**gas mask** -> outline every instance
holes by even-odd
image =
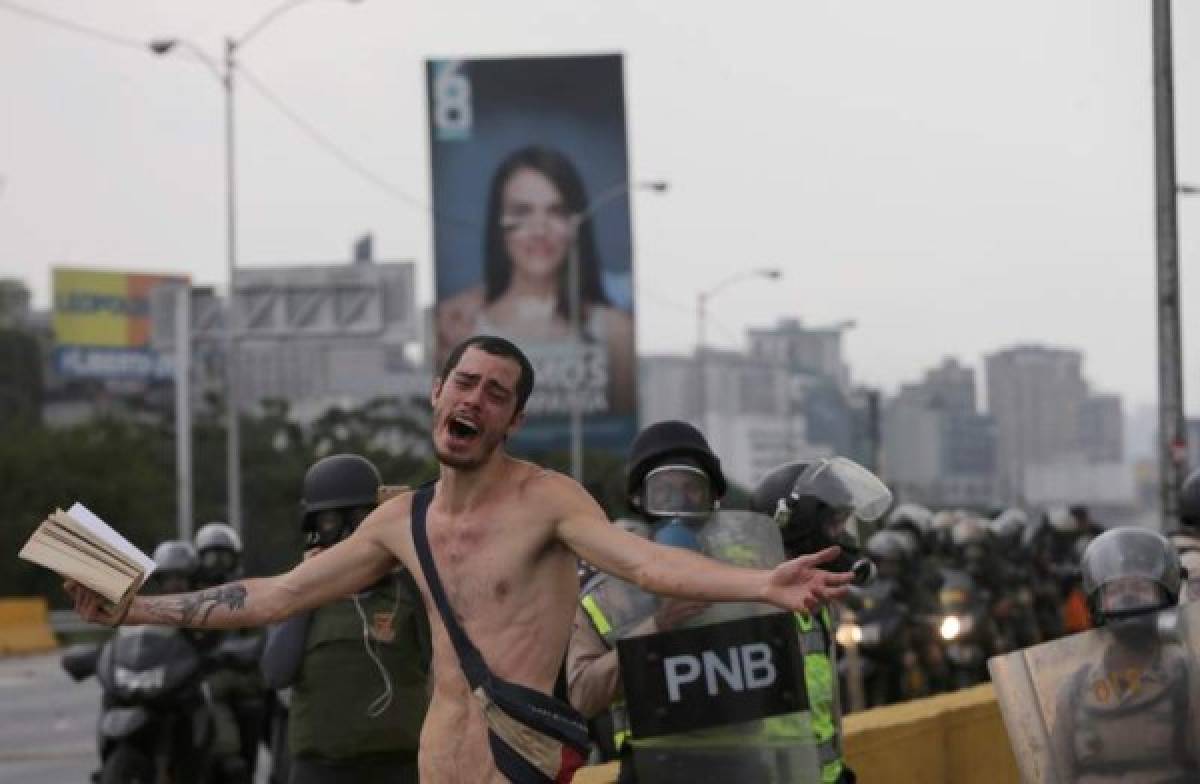
[[[661,544],[702,552],[702,547],[696,532],[709,518],[716,506],[709,477],[702,469],[686,464],[666,464],[648,472],[643,482],[641,505],[646,515],[659,521],[652,538]]]
[[[1160,643],[1158,635],[1157,614],[1150,613],[1121,618],[1113,617],[1107,626],[1110,630],[1114,638],[1120,645],[1137,653],[1148,653],[1155,649]]]
[[[702,469],[686,464],[666,464],[649,471],[643,481],[641,505],[646,514],[661,519],[678,518],[698,525],[709,518],[716,506],[709,477]]]
[[[347,509],[332,509],[319,511],[312,514],[310,520],[305,526],[305,549],[316,547],[326,549],[335,545],[352,534],[365,517],[370,513],[371,509],[366,507],[356,507]]]
[[[221,547],[214,547],[200,552],[198,576],[204,583],[215,584],[225,582],[235,577],[240,565],[240,555],[232,550]]]

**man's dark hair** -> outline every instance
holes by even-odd
[[[514,415],[522,412],[534,386],[535,375],[532,365],[524,353],[513,343],[503,338],[489,335],[476,335],[462,341],[453,348],[444,361],[439,377],[444,382],[457,366],[466,350],[473,347],[494,356],[512,359],[521,367],[516,389],[517,405]]]

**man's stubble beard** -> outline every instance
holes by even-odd
[[[432,439],[435,454],[440,465],[462,471],[473,471],[479,469],[488,462],[498,447],[505,439],[501,437],[486,444],[480,454],[476,457],[461,457],[443,452],[438,445],[436,439]]]

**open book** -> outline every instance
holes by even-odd
[[[117,605],[139,588],[155,567],[155,562],[80,503],[76,503],[66,512],[58,509],[40,524],[18,554],[21,558],[52,570],[87,587]]]

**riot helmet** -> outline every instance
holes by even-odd
[[[834,571],[854,571],[860,581],[869,581],[873,568],[869,560],[859,558],[857,541],[845,527],[851,516],[872,523],[887,513],[892,501],[891,492],[874,474],[853,461],[841,457],[796,460],[778,467],[767,474],[755,488],[751,502],[752,510],[772,517],[780,527],[789,556],[817,551],[832,545],[842,547],[842,554],[827,567]]]
[[[207,585],[214,585],[226,582],[239,576],[242,556],[242,543],[237,531],[230,525],[220,522],[212,522],[201,527],[193,539],[198,558],[198,576],[200,581]]]
[[[987,562],[990,555],[990,546],[989,531],[980,520],[968,516],[959,520],[951,530],[950,537],[955,559],[974,575],[979,576],[987,572]]]
[[[1078,533],[1079,529],[1078,520],[1065,505],[1055,505],[1047,508],[1044,513],[1044,518],[1052,530],[1057,534],[1066,536]]]
[[[933,514],[931,521],[931,537],[934,550],[942,555],[948,555],[952,552],[951,533],[960,518],[959,512],[951,510],[942,510]]]
[[[1179,503],[1179,515],[1181,524],[1192,529],[1200,529],[1200,469],[1196,469],[1186,478],[1181,488]]]
[[[194,546],[186,540],[169,540],[161,543],[155,548],[152,558],[156,566],[152,576],[153,587],[164,593],[174,593],[192,590],[198,566],[198,557]]]
[[[890,530],[909,531],[923,554],[928,554],[932,549],[932,527],[933,513],[927,508],[918,504],[904,503],[896,506],[888,518],[885,528]]]
[[[1030,523],[1028,515],[1021,509],[1016,507],[1010,507],[1002,512],[990,522],[989,529],[999,542],[1007,546],[1019,546],[1022,541],[1024,532]]]
[[[1081,566],[1083,589],[1088,599],[1089,608],[1097,625],[1103,625],[1107,622],[1154,613],[1175,604],[1178,600],[1183,575],[1179,557],[1171,543],[1162,534],[1143,528],[1118,526],[1098,536],[1084,550]]]
[[[918,547],[911,533],[905,530],[884,529],[871,535],[865,543],[865,552],[877,566],[880,578],[904,581],[908,576],[908,567],[918,554]]]
[[[700,432],[690,424],[675,419],[651,424],[639,434],[632,445],[627,466],[627,498],[634,509],[653,519],[673,517],[696,519],[707,519],[728,488],[719,461]]]
[[[312,465],[305,475],[300,506],[302,531],[305,535],[305,547],[329,547],[349,535],[376,505],[382,480],[378,469],[367,458],[354,454],[339,454],[323,458]]]

